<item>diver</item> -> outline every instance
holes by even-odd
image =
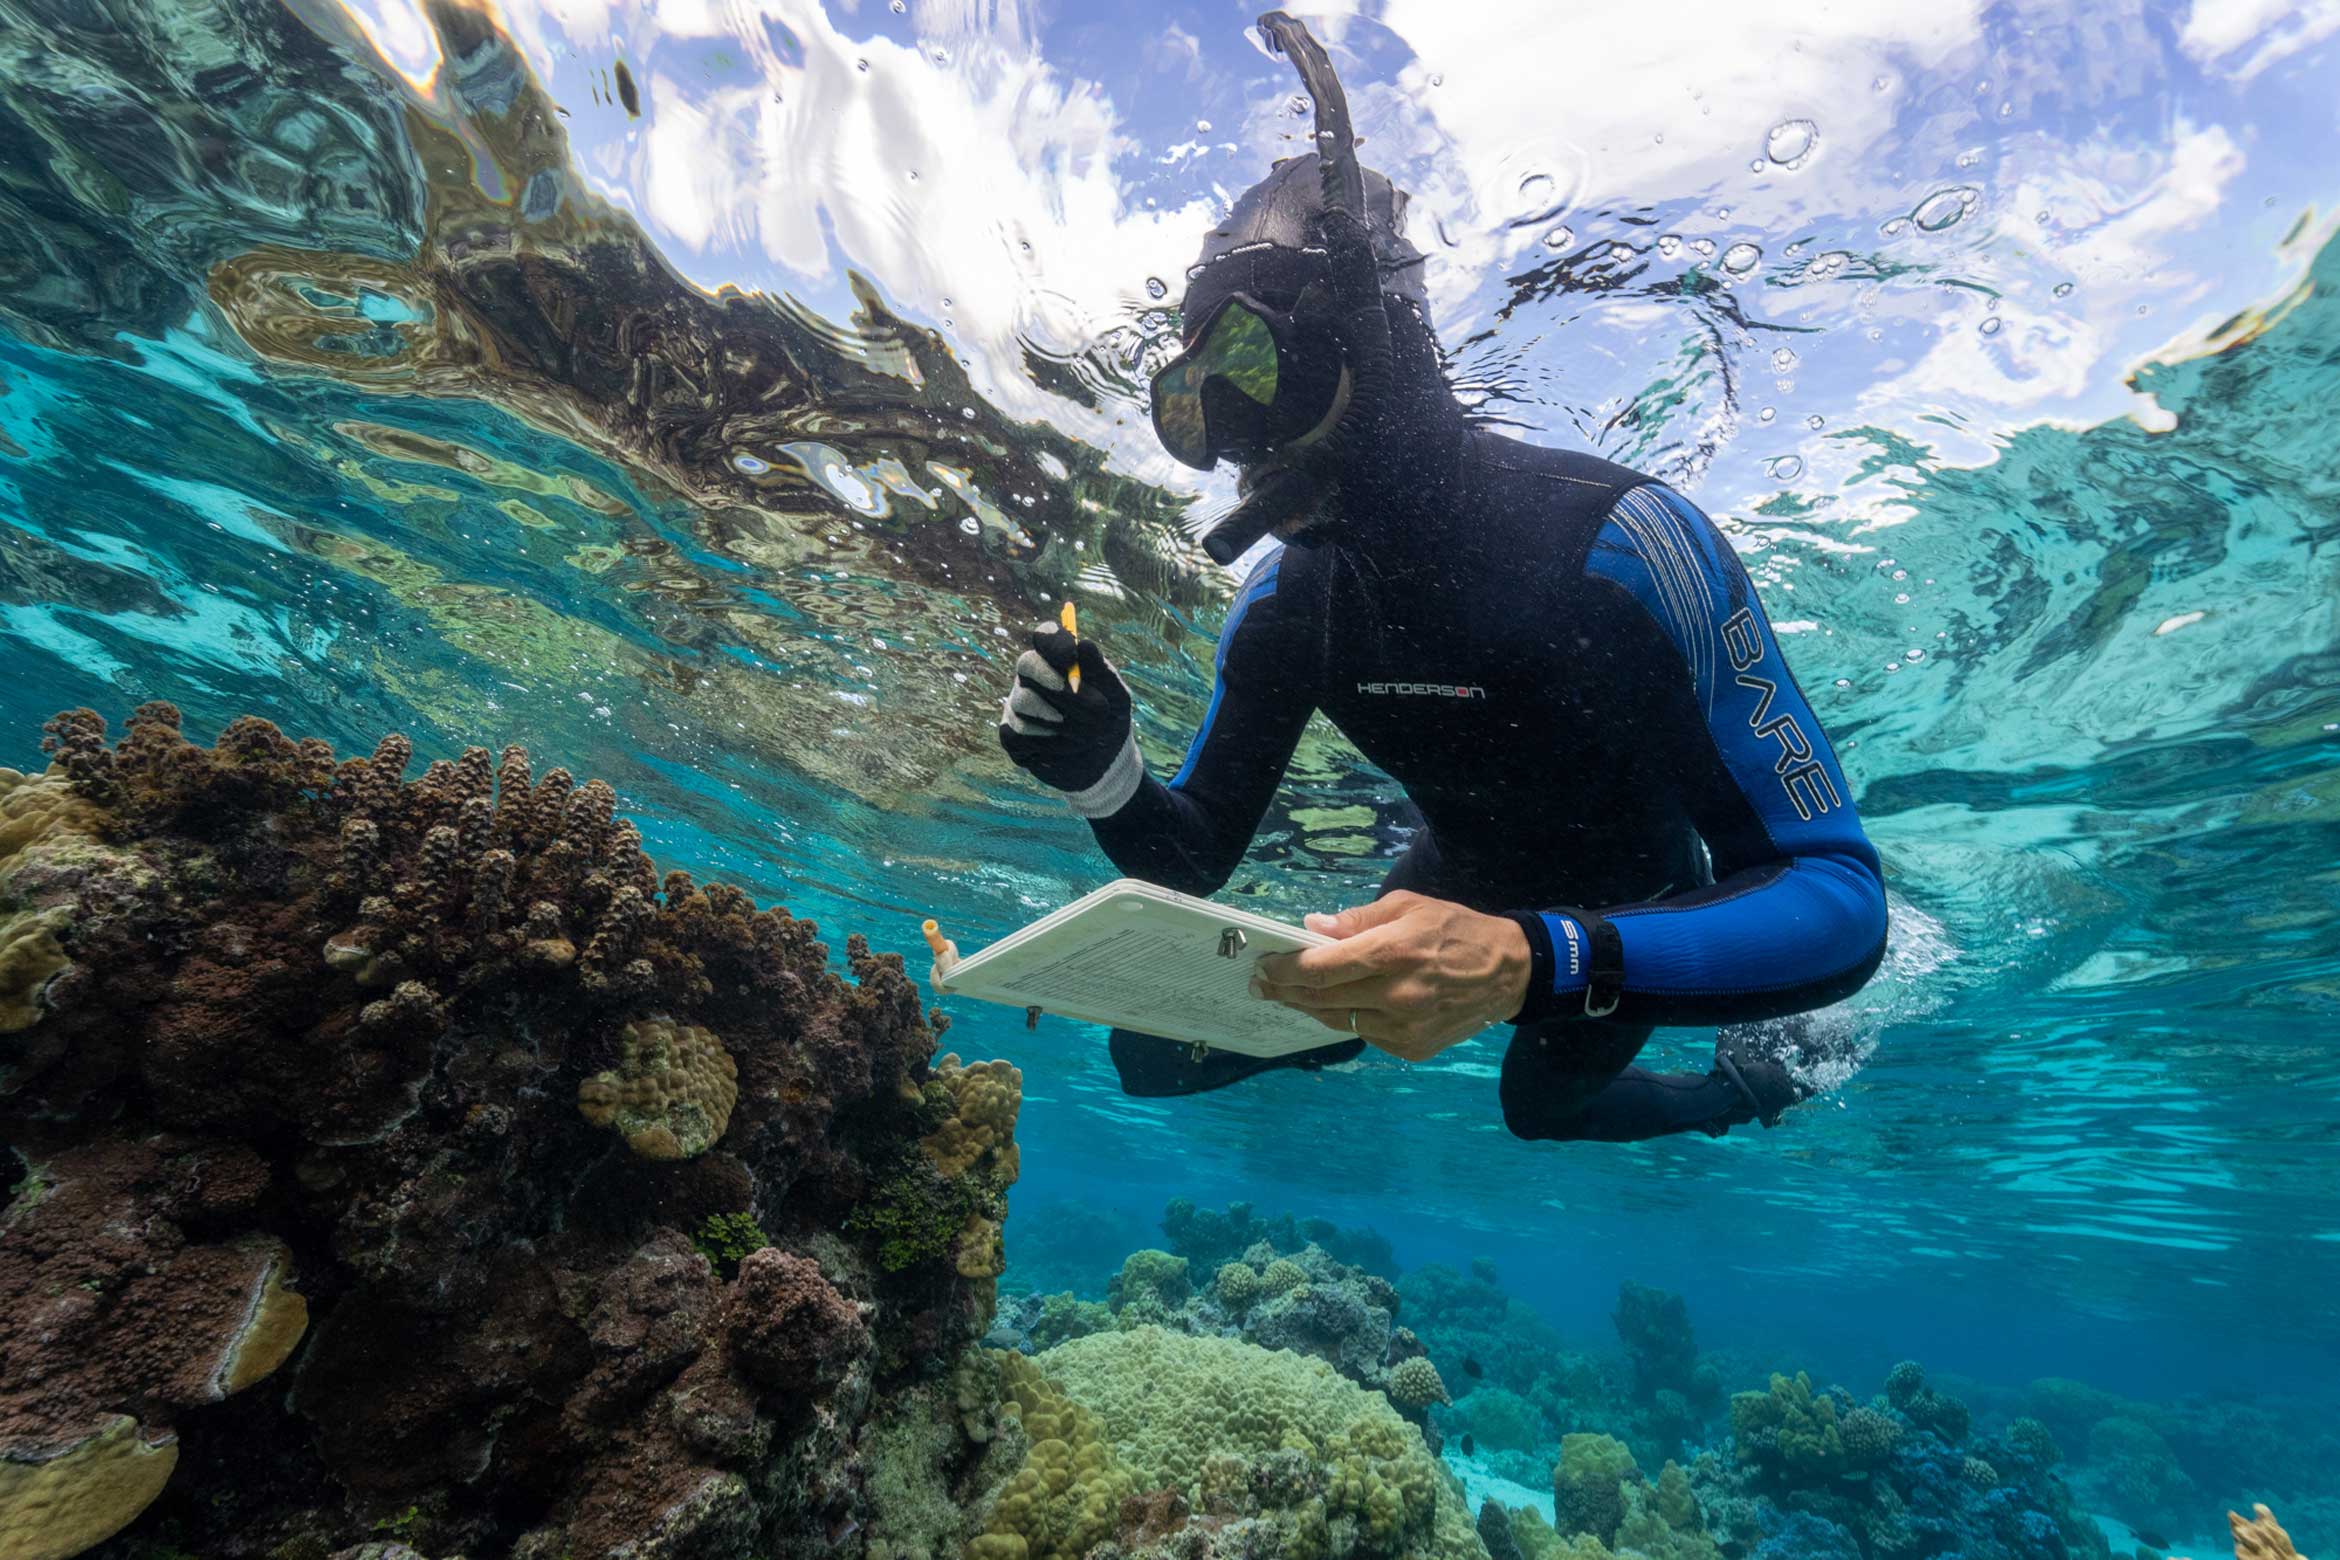
[[[1128,1093],[1192,1094],[1278,1066],[1320,1068],[1374,1047],[1419,1062],[1497,1022],[1515,1025],[1500,1072],[1503,1120],[1522,1139],[1630,1141],[1778,1119],[1812,1091],[1792,1063],[1799,1015],[1860,989],[1882,959],[1888,922],[1880,868],[1839,765],[1733,549],[1695,504],[1652,478],[1588,455],[1531,446],[1475,425],[1449,389],[1427,313],[1422,254],[1402,237],[1405,195],[1356,162],[1342,91],[1320,46],[1290,17],[1270,12],[1262,30],[1294,59],[1318,107],[1318,151],[1277,163],[1208,237],[1181,300],[1183,352],[1151,379],[1153,425],[1171,455],[1198,469],[1233,461],[1243,499],[1205,542],[1223,564],[1259,548],[1226,614],[1209,708],[1181,766],[1166,782],[1150,773],[1133,737],[1130,692],[1098,644],[1051,625],[1035,631],[1001,711],[1000,741],[1015,762],[1064,795],[1123,873],[1199,896],[1217,891],[1239,863],[1315,710],[1403,788],[1421,822],[1372,904],[1308,920],[1332,945],[1260,961],[1253,989],[1349,1037],[1291,1057],[1260,1059],[1114,1030],[1109,1050]],[[1655,1026],[1723,1026],[1707,1073],[1662,1075],[1633,1065]]]

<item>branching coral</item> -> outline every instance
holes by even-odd
[[[1767,1391],[1736,1393],[1731,1400],[1732,1428],[1739,1458],[1796,1482],[1830,1478],[1846,1467],[1846,1453],[1834,1399],[1812,1391],[1809,1377],[1800,1371],[1793,1379],[1774,1373]]]

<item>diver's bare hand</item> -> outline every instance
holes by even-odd
[[[1515,922],[1481,914],[1459,904],[1401,890],[1360,908],[1306,918],[1310,929],[1340,939],[1330,946],[1261,958],[1252,983],[1253,994],[1291,1006],[1342,1034],[1356,1034],[1377,1048],[1410,1061],[1421,1061],[1516,1013],[1525,1002],[1532,959],[1526,938]]]

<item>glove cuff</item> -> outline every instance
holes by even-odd
[[[1077,815],[1090,819],[1107,817],[1121,810],[1136,793],[1145,777],[1144,764],[1132,734],[1125,735],[1124,745],[1097,781],[1079,790],[1063,792],[1068,804]]]

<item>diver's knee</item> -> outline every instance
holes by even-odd
[[[1499,1085],[1499,1099],[1504,1125],[1512,1136],[1527,1141],[1560,1141],[1572,1136],[1565,1123],[1581,1111],[1593,1092],[1564,1078],[1550,1076],[1534,1077],[1521,1070],[1507,1069]]]

